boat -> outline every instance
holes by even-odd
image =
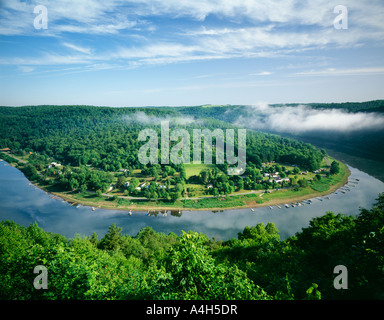
[[[132,211],[130,210],[128,214],[129,214],[130,217],[132,215]]]
[[[167,215],[166,211],[165,211],[161,214],[165,217],[167,216]]]
[[[268,207],[271,209],[273,209],[273,207],[271,206]]]
[[[281,206],[277,205],[278,208],[281,209]]]
[[[252,207],[251,210],[253,213],[255,211]]]
[[[285,207],[287,208],[291,207],[287,204],[285,204]]]
[[[92,211],[95,211],[97,209],[94,207],[92,207]]]

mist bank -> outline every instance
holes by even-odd
[[[122,116],[122,120],[129,123],[130,122],[145,124],[147,125],[160,124],[165,121],[172,123],[170,124],[183,125],[187,125],[195,123],[201,123],[203,120],[197,120],[192,117],[188,116],[178,116],[172,115],[160,116],[152,114],[148,114],[143,111],[139,111],[132,114]]]
[[[351,112],[341,109],[315,109],[308,105],[288,106],[290,105],[274,106],[264,103],[260,103],[250,106],[246,106],[234,122],[237,126],[245,126],[257,130],[265,130],[277,132],[304,133],[310,132],[317,133],[322,132],[351,133],[365,131],[375,131],[384,129],[384,115],[376,112],[369,113],[365,112]]]

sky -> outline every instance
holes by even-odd
[[[366,101],[384,98],[384,0],[363,1],[359,0],[220,0],[72,0],[38,1],[0,0],[0,105],[13,106],[51,104],[60,105],[64,104],[126,107],[133,106],[180,106],[214,104],[256,104]],[[347,11],[334,10],[337,5],[343,5]]]

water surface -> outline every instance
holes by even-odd
[[[183,211],[181,217],[175,216],[168,211],[167,215],[147,216],[145,212],[134,212],[130,217],[127,211],[98,209],[94,211],[88,206],[75,207],[66,202],[54,199],[44,191],[35,187],[27,180],[22,172],[3,161],[0,164],[0,220],[12,220],[22,225],[26,226],[36,221],[45,231],[60,233],[71,239],[76,234],[87,236],[95,232],[101,237],[107,232],[109,226],[114,223],[123,228],[123,234],[136,235],[143,227],[148,226],[159,232],[180,234],[182,230],[186,231],[191,230],[203,233],[216,239],[226,240],[235,237],[247,226],[253,226],[260,222],[264,223],[273,222],[279,230],[282,239],[289,237],[308,225],[309,221],[314,217],[323,215],[328,211],[355,215],[359,213],[359,207],[370,208],[380,192],[384,192],[384,183],[357,169],[350,167],[351,173],[348,184],[350,191],[340,192],[329,195],[329,200],[322,196],[322,201],[315,198],[312,205],[286,208],[282,205],[280,209],[275,206],[271,210],[269,207],[255,208],[253,213],[250,209],[225,210],[221,212],[205,211]]]

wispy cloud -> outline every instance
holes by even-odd
[[[0,0],[0,70],[3,79],[9,77],[42,77],[58,77],[45,85],[54,86],[65,78],[61,75],[91,72],[103,72],[103,78],[90,77],[82,86],[105,86],[119,89],[123,82],[135,90],[132,95],[143,97],[153,94],[153,101],[163,96],[165,100],[176,99],[163,88],[180,87],[178,100],[186,99],[188,89],[192,100],[198,97],[205,102],[217,103],[216,99],[246,99],[241,103],[248,103],[256,98],[277,101],[310,101],[314,93],[326,90],[334,84],[327,78],[339,75],[382,75],[382,60],[380,54],[384,45],[384,26],[382,16],[384,5],[382,0],[370,0],[369,4],[360,0],[349,0],[347,4],[350,13],[348,30],[335,30],[333,24],[335,16],[333,9],[339,2],[335,0],[267,0],[263,1],[251,0],[103,0],[41,0],[37,1],[14,0]],[[37,4],[45,5],[48,10],[48,30],[35,30],[33,24],[36,15],[32,11]],[[379,84],[372,85],[358,84],[360,92],[366,89],[365,98],[374,91],[374,98],[380,98]],[[127,103],[128,95],[121,94],[122,105]],[[309,88],[308,76],[319,76],[313,79]],[[359,56],[354,49],[371,57]],[[161,93],[151,89],[163,86]],[[276,93],[266,87],[279,87]],[[345,96],[354,90],[347,87]],[[309,90],[301,90],[304,83]],[[295,86],[301,88],[295,92]],[[201,96],[204,91],[207,98]]]
[[[159,124],[164,121],[168,121],[170,124],[185,125],[186,125],[197,122],[201,122],[200,120],[196,120],[192,117],[169,117],[171,116],[163,117],[158,117],[154,115],[148,114],[144,112],[135,112],[134,114],[130,115],[124,115],[122,118],[123,121],[128,122],[132,122],[146,124]]]
[[[249,74],[252,76],[265,76],[272,75],[273,73],[268,71],[264,71],[262,72]]]
[[[2,0],[0,4],[0,14],[2,18],[0,21],[0,34],[5,35],[45,35],[55,36],[64,33],[101,34],[114,34],[124,30],[129,29],[136,25],[137,21],[129,19],[126,14],[121,13],[125,5],[124,1],[114,0],[97,1],[95,0],[85,0],[81,1],[73,0],[42,0],[37,3],[28,1],[14,0]],[[37,33],[33,26],[33,22],[37,15],[34,12],[34,7],[38,4],[43,5],[47,7],[49,25],[48,29],[41,33]]]
[[[84,47],[73,44],[72,43],[64,42],[63,45],[64,46],[78,52],[83,53],[89,55],[91,53],[91,49],[89,48]]]
[[[371,68],[353,68],[347,69],[329,68],[322,70],[313,70],[301,72],[296,73],[296,75],[312,76],[334,76],[355,75],[380,74],[384,74],[384,67],[373,67]]]
[[[29,73],[35,70],[35,67],[27,66],[19,66],[19,68],[18,69],[24,73]]]
[[[44,64],[43,60],[66,63],[71,60],[75,63],[89,63],[94,60],[100,63],[118,59],[123,63],[132,65],[181,63],[205,60],[237,58],[274,57],[284,55],[293,55],[304,50],[320,49],[331,46],[340,47],[350,47],[369,40],[384,40],[384,27],[379,13],[382,8],[379,0],[371,0],[369,7],[359,1],[354,0],[348,5],[359,14],[354,19],[362,24],[356,24],[353,30],[347,30],[341,34],[333,29],[333,5],[327,0],[315,0],[304,4],[298,0],[239,1],[235,0],[166,0],[155,0],[151,1],[141,0],[106,0],[102,2],[91,0],[79,1],[75,0],[39,1],[48,8],[49,28],[43,32],[36,32],[33,27],[33,13],[34,3],[17,0],[2,0],[0,8],[0,34],[9,35],[57,36],[64,39],[61,44],[82,56],[66,56],[62,53],[50,54],[49,59],[45,56],[40,61]],[[94,53],[91,48],[74,43],[66,38],[66,34],[99,35],[124,35],[128,30],[135,34],[130,35],[136,41],[125,47],[118,41],[114,42],[111,47],[105,46],[102,52],[97,55],[93,54],[91,61],[83,56]],[[220,27],[191,24],[183,24],[183,27],[171,31],[158,28],[153,18],[159,16],[173,20],[181,18],[205,21],[214,15],[229,22],[226,26]],[[270,75],[264,72],[257,75]]]

